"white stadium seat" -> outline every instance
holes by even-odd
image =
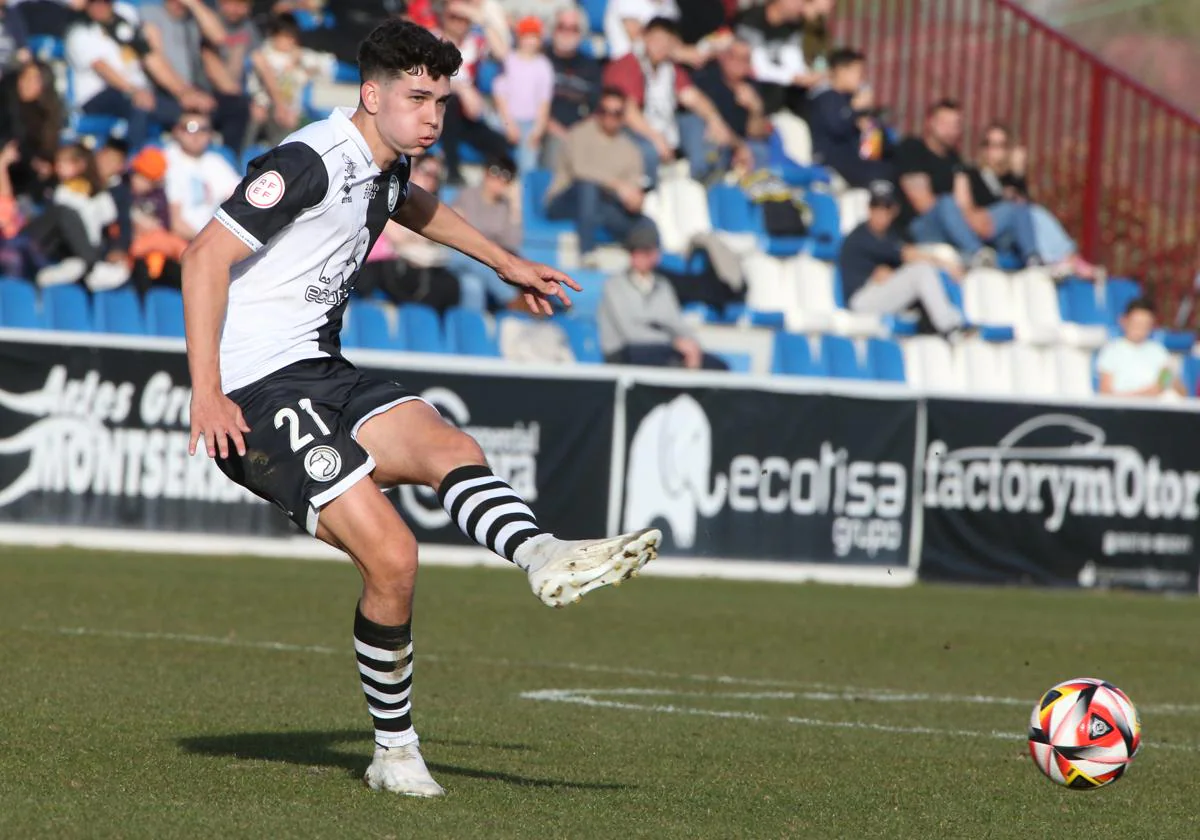
[[[842,235],[847,235],[867,219],[869,208],[870,193],[864,189],[850,189],[839,195],[838,200]]]
[[[1053,350],[1056,360],[1056,369],[1058,377],[1058,393],[1065,397],[1088,397],[1094,395],[1092,363],[1092,355],[1088,350],[1061,345]]]
[[[835,288],[835,270],[833,265],[806,254],[800,254],[785,261],[784,277],[793,290],[795,305],[787,314],[787,328],[794,332],[833,332],[839,335],[854,337],[882,336],[886,334],[881,318],[876,315],[853,313],[838,306]]]
[[[1101,346],[1108,338],[1104,326],[1089,326],[1064,322],[1061,316],[1057,287],[1052,277],[1045,269],[1034,268],[1024,270],[1014,276],[1013,281],[1017,296],[1016,336],[1018,340],[1045,345],[1063,343],[1074,346],[1095,349]]]
[[[902,346],[908,380],[912,386],[937,391],[961,391],[961,381],[960,371],[951,347],[941,336],[917,336],[905,341]]]
[[[956,349],[956,355],[960,368],[963,383],[967,391],[974,394],[1009,395],[1014,392],[1012,348],[1011,343],[993,343],[977,339],[970,339],[959,344]]]
[[[979,326],[1013,326],[1016,320],[1016,309],[1014,287],[1010,277],[1003,272],[995,269],[972,269],[965,277],[962,284],[964,312],[969,322]]]
[[[676,254],[690,252],[694,236],[711,232],[712,228],[705,189],[700,183],[690,178],[674,178],[661,181],[657,188],[646,195],[642,211],[658,225],[663,251]]]
[[[781,111],[771,117],[771,121],[775,130],[779,132],[784,150],[788,158],[801,165],[810,165],[812,161],[812,142],[810,129],[803,119],[787,111]]]
[[[760,252],[753,252],[742,258],[743,274],[747,283],[746,305],[750,310],[785,313],[785,320],[788,312],[793,305],[794,297],[784,281],[783,261]]]
[[[1023,396],[1054,396],[1059,393],[1057,365],[1053,348],[1039,346],[1019,342],[1011,345],[1013,393]]]

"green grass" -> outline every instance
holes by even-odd
[[[906,838],[1195,837],[1200,831],[1195,805],[1199,707],[1168,709],[1165,704],[1194,704],[1196,601],[1107,594],[926,587],[900,591],[643,578],[560,612],[541,607],[511,570],[423,569],[417,601],[415,716],[428,763],[449,792],[443,801],[419,801],[371,793],[358,781],[371,749],[369,725],[348,642],[358,579],[349,564],[12,550],[0,553],[0,838],[674,838]],[[1142,706],[1147,746],[1125,779],[1098,792],[1060,790],[1038,774],[1021,739],[1034,699],[1057,680],[1084,675],[1110,678]],[[558,689],[641,708],[609,708],[522,698],[522,693]],[[1020,698],[1015,703],[880,699],[879,691]],[[832,727],[814,722],[859,722],[881,728]],[[307,649],[255,646],[268,641]]]

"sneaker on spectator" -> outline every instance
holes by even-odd
[[[87,276],[85,282],[89,289],[94,292],[100,292],[117,288],[128,282],[130,275],[129,267],[121,264],[109,262],[97,262]]]
[[[1063,280],[1073,276],[1085,280],[1094,280],[1097,275],[1097,267],[1082,258],[1077,253],[1056,263],[1049,267],[1050,273],[1055,280]]]
[[[992,247],[984,246],[971,257],[970,264],[970,268],[993,268],[997,267],[998,263],[996,251]]]
[[[87,271],[87,264],[83,259],[76,257],[70,257],[54,265],[48,266],[37,272],[35,279],[38,286],[44,288],[74,283],[79,281]]]

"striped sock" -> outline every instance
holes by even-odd
[[[506,482],[494,475],[489,467],[481,465],[469,465],[454,469],[444,479],[439,490],[439,497],[443,506],[465,535],[497,554],[513,562],[517,549],[528,540],[543,533],[531,509]]]
[[[411,690],[413,653],[410,624],[392,627],[377,624],[368,619],[357,608],[354,627],[355,651],[363,689],[374,724],[376,744],[385,748],[401,747],[419,741],[412,725],[410,695]]]

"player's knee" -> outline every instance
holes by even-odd
[[[471,436],[457,430],[440,450],[436,472],[436,480],[439,485],[441,479],[451,471],[459,467],[469,465],[483,465],[487,463],[486,457],[478,443]]]
[[[368,588],[381,592],[403,592],[411,589],[415,580],[417,565],[417,543],[415,537],[405,528],[382,536],[361,556],[357,558],[362,568],[364,581]]]

